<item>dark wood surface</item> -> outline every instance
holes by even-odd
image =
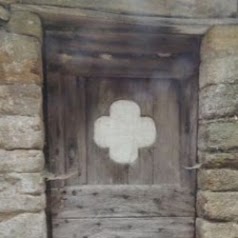
[[[77,237],[82,238],[88,237],[123,238],[128,236],[137,238],[141,237],[182,238],[193,238],[194,231],[193,224],[194,217],[195,171],[185,169],[196,164],[197,106],[197,81],[199,58],[199,39],[192,36],[161,34],[137,28],[133,31],[127,28],[120,28],[116,26],[104,27],[100,24],[90,28],[83,22],[81,30],[76,32],[62,31],[47,31],[45,39],[47,106],[47,133],[50,170],[57,175],[72,175],[69,179],[52,182],[51,206],[54,226],[53,238]],[[95,120],[102,116],[108,116],[110,105],[115,101],[120,99],[131,100],[135,101],[141,108],[141,115],[153,118],[156,126],[157,134],[156,142],[149,148],[140,149],[138,159],[133,164],[125,165],[118,164],[109,158],[108,149],[99,148],[93,140],[93,131]],[[125,224],[129,225],[131,229],[123,230]]]
[[[46,49],[48,61],[48,66],[51,71],[62,71],[68,74],[73,74],[88,77],[125,77],[164,78],[171,78],[181,80],[185,80],[189,78],[194,74],[199,63],[197,57],[199,45],[199,39],[193,36],[187,37],[183,35],[178,35],[174,36],[166,34],[146,32],[147,28],[137,29],[133,32],[129,29],[121,29],[118,34],[117,26],[113,25],[108,29],[105,30],[103,24],[97,23],[96,29],[91,29],[91,25],[82,25],[79,33],[47,31],[46,36]]]

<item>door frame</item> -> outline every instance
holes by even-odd
[[[231,105],[235,104],[230,96],[223,92],[227,90],[226,86],[232,83],[231,78],[236,74],[235,67],[231,68],[230,77],[228,78],[222,74],[227,66],[223,60],[226,57],[231,60],[238,56],[238,51],[233,50],[238,40],[238,21],[235,19],[201,19],[203,20],[178,18],[148,17],[130,16],[126,15],[122,18],[119,14],[101,13],[95,17],[94,11],[82,9],[76,12],[71,9],[54,7],[50,8],[42,6],[19,4],[11,4],[11,19],[15,17],[20,20],[23,25],[29,20],[35,19],[34,27],[21,28],[21,25],[15,27],[4,23],[3,28],[9,32],[32,37],[38,41],[37,47],[40,52],[42,46],[42,31],[50,27],[55,29],[61,27],[63,23],[75,25],[87,18],[110,19],[129,24],[135,21],[142,24],[148,24],[152,26],[158,26],[167,33],[197,35],[203,37],[201,52],[201,59],[199,83],[200,84],[199,99],[199,128],[197,144],[198,146],[198,163],[194,167],[189,169],[199,169],[198,174],[196,232],[199,237],[207,237],[205,233],[217,227],[221,229],[226,224],[221,221],[227,221],[232,222],[238,214],[231,214],[225,209],[233,207],[232,202],[237,200],[238,195],[230,192],[238,190],[232,183],[228,189],[223,183],[227,178],[236,178],[237,175],[231,175],[229,169],[237,168],[237,153],[235,149],[238,145],[236,133],[232,133],[237,127],[237,119],[234,109],[224,110],[222,103],[226,105]],[[36,149],[43,152],[43,145],[47,138],[45,139],[42,126],[40,135],[41,141],[37,146],[31,145],[28,149]],[[39,79],[35,81],[33,79],[33,84],[40,85],[44,91],[44,85],[41,80],[44,73],[39,62],[38,73]],[[210,87],[223,87],[223,91],[218,90],[210,98],[207,92]],[[41,179],[52,179],[52,175],[45,174],[41,168]],[[46,237],[46,229],[44,225],[44,219],[42,219],[42,237]],[[36,211],[40,213],[44,212],[44,204]],[[36,57],[39,61],[44,60],[39,53]],[[215,221],[219,221],[219,225],[209,222],[209,220]],[[43,121],[47,115],[39,114]],[[7,151],[8,147],[3,142],[3,146]],[[46,101],[42,93],[41,100]],[[213,101],[213,97],[222,99]],[[41,191],[41,194],[44,198],[45,193]],[[225,138],[220,135],[226,134]],[[224,213],[220,214],[221,208]],[[23,15],[18,13],[24,11]],[[213,67],[217,67],[217,72]],[[214,208],[214,204],[219,207]],[[13,146],[13,149],[18,149]]]

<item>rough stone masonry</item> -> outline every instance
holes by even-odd
[[[11,15],[5,8],[0,7],[0,19],[6,22],[3,29],[0,32],[0,238],[46,238],[46,219],[44,210],[46,202],[44,180],[42,173],[44,166],[44,156],[42,151],[44,144],[44,130],[42,118],[42,58],[41,53],[42,31],[39,17],[31,13],[17,12]]]
[[[238,56],[238,26],[214,26],[204,37],[201,49],[201,60],[199,84],[200,84],[200,94],[198,150],[199,162],[203,165],[198,174],[198,182],[197,209],[198,213],[197,226],[197,238],[234,238],[238,236],[238,162],[238,83],[238,66],[237,62]]]
[[[129,8],[123,0],[109,1],[87,1],[71,0],[67,1],[53,0],[0,0],[0,238],[46,238],[45,196],[44,179],[42,173],[44,166],[44,155],[42,150],[44,145],[44,135],[42,111],[42,30],[41,21],[38,15],[24,10],[24,4],[48,5],[61,7],[93,9],[96,2],[101,10],[117,13],[134,14],[140,13],[146,16],[150,15],[169,18],[194,18],[198,21],[208,18],[218,18],[220,22],[237,18],[237,0],[200,0],[180,0],[172,1],[148,0],[140,9],[135,0],[128,0],[134,8]],[[238,238],[238,232],[238,114],[238,25],[213,26],[204,37],[201,50],[199,113],[198,155],[201,166],[198,173],[197,219],[196,226],[197,238]],[[30,6],[34,10],[39,8]]]

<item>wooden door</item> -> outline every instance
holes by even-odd
[[[181,35],[161,34],[157,31],[145,28],[135,30],[125,27],[99,25],[91,29],[82,26],[79,31],[46,31],[46,55],[47,73],[46,77],[47,109],[48,160],[51,171],[67,180],[58,180],[51,183],[50,202],[50,210],[52,217],[53,238],[190,238],[194,238],[195,194],[195,171],[187,168],[196,164],[197,99],[197,82],[199,39]],[[110,127],[106,122],[99,130],[99,137],[105,145],[101,146],[95,138],[97,122],[100,118],[110,121]],[[129,115],[134,109],[137,110],[136,119],[123,124],[123,117]],[[143,131],[144,124],[135,124],[144,121],[150,121],[149,127]],[[122,133],[116,129],[119,124],[126,130]],[[133,140],[139,136],[137,145]],[[127,148],[131,153],[126,154]],[[127,155],[130,160],[124,159]],[[148,137],[150,142],[144,140]]]

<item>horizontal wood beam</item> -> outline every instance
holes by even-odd
[[[115,22],[119,25],[131,27],[134,26],[145,26],[149,28],[153,31],[155,31],[155,28],[163,32],[174,34],[174,33],[181,34],[203,35],[210,27],[214,25],[225,24],[238,24],[238,19],[233,18],[219,19],[197,19],[175,18],[170,18],[154,16],[136,15],[131,14],[109,13],[102,10],[96,10],[86,9],[82,7],[78,6],[78,8],[67,8],[52,6],[43,5],[21,4],[11,4],[11,10],[14,11],[20,10],[33,12],[39,15],[42,19],[46,27],[61,27],[61,29],[64,27],[80,27],[80,24],[84,23],[88,23],[90,28],[93,23],[98,21],[108,23]],[[28,2],[35,3],[33,0],[31,1],[23,1],[24,3]],[[42,1],[41,4],[45,3],[47,1]],[[74,2],[74,7],[76,6]]]
[[[53,219],[54,236],[60,238],[69,238],[80,237],[78,238],[92,237],[117,238],[115,237],[126,238],[139,238],[137,237],[156,238],[160,237],[164,238],[167,237],[188,238],[193,237],[194,231],[194,218],[183,218],[157,218],[153,219],[149,218],[144,218],[140,219],[136,218],[118,218],[110,219],[112,218],[102,219]]]
[[[184,189],[173,186],[141,185],[103,185],[86,185],[84,186],[76,186],[66,187],[62,192],[62,201],[64,201],[64,206],[60,210],[57,206],[55,211],[52,207],[54,218],[89,218],[122,217],[171,217],[169,216],[178,217],[194,217],[194,197],[188,189]],[[56,191],[56,198],[59,191],[53,189],[52,191],[53,198]]]

